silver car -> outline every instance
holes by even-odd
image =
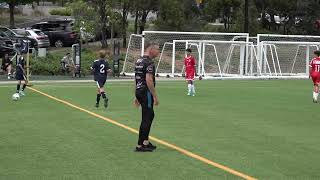
[[[18,34],[22,35],[35,40],[36,41],[37,41],[38,48],[46,48],[50,46],[50,42],[48,36],[44,34],[41,30],[35,29],[15,29],[12,31],[14,31]]]

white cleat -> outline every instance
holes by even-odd
[[[313,103],[317,103],[317,99],[314,99],[313,97]]]
[[[25,96],[25,93],[22,91],[20,91],[19,94],[21,96]]]

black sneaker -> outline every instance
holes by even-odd
[[[148,145],[145,146],[153,150],[155,150],[157,147],[158,146],[154,146],[150,141]]]
[[[152,152],[153,150],[153,149],[147,146],[143,145],[139,147],[136,147],[135,150],[137,152]]]
[[[97,109],[99,107],[99,103],[96,103],[95,106]]]
[[[104,107],[107,108],[108,106],[108,98],[105,98],[104,101]]]

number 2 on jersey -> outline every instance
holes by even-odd
[[[100,73],[103,74],[105,73],[105,66],[106,65],[102,64],[100,66]]]

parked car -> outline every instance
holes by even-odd
[[[50,46],[50,42],[48,36],[44,34],[41,30],[35,29],[13,29],[13,31],[20,35],[22,35],[35,40],[36,41],[39,48],[46,48]]]
[[[60,47],[67,46],[71,46],[71,45],[79,42],[79,37],[77,33],[73,31],[72,32],[72,28],[69,23],[65,23],[54,21],[50,22],[43,22],[32,25],[32,29],[39,29],[46,34],[49,38],[51,45],[51,46]]]
[[[13,46],[12,48],[13,44],[12,41],[10,39],[2,38],[0,36],[0,57],[1,59],[4,55],[4,54],[8,53],[6,54],[13,54]]]
[[[32,47],[37,47],[37,41],[26,36],[20,35],[16,33],[12,30],[6,27],[2,26],[0,26],[0,37],[10,39],[11,41],[15,41],[16,42],[23,39],[24,43],[28,43],[29,45],[29,47],[34,48]]]
[[[0,3],[0,9],[9,9],[9,4],[2,2],[4,3]]]

